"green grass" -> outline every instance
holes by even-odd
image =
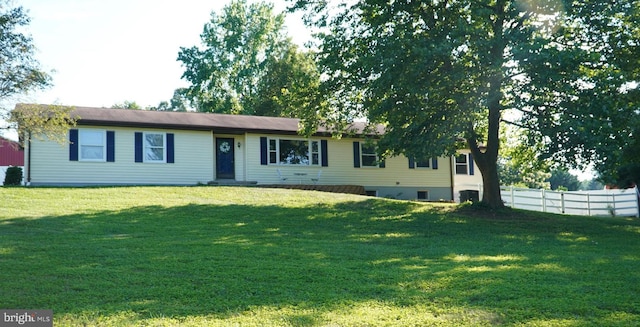
[[[572,217],[507,210],[493,213],[479,208],[405,202],[348,195],[274,189],[218,187],[128,187],[120,188],[0,188],[0,308],[53,309],[55,326],[213,326],[485,326],[640,326],[640,224],[637,219]]]

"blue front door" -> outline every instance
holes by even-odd
[[[216,179],[235,179],[234,162],[234,138],[216,138]]]

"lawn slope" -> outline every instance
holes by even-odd
[[[349,195],[276,189],[220,187],[121,187],[113,188],[0,188],[0,308],[53,309],[55,326],[141,326],[236,326],[403,326],[412,325],[435,326],[627,326],[640,324],[640,225],[637,219],[572,217],[507,210],[488,214],[451,205],[415,203]]]

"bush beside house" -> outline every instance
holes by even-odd
[[[6,186],[17,186],[21,185],[22,180],[23,176],[21,167],[14,166],[10,166],[6,171],[3,185]]]
[[[0,137],[0,181],[4,181],[6,178],[5,173],[8,173],[8,170],[12,167],[16,167],[20,168],[20,175],[22,176],[22,168],[24,165],[24,151],[18,142],[8,139]],[[19,180],[18,185],[22,182],[22,179]]]

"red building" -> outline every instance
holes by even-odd
[[[24,166],[24,152],[23,148],[18,144],[20,143],[1,137],[0,138],[0,166]]]

